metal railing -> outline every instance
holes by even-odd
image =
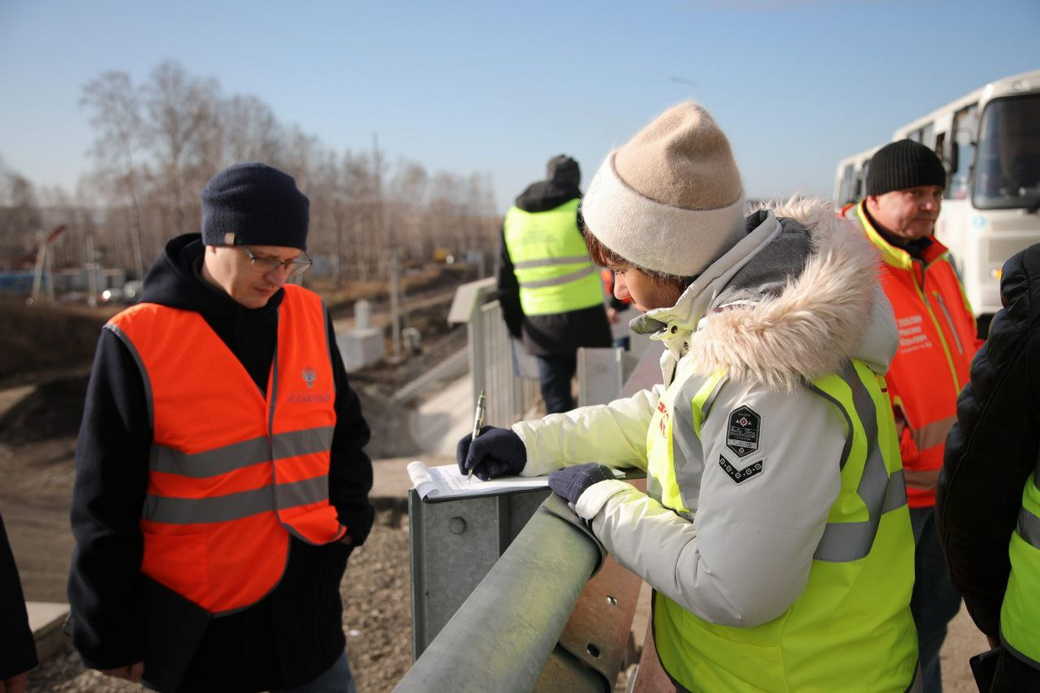
[[[529,691],[573,693],[610,691],[618,673],[628,662],[631,623],[641,580],[609,559],[594,579],[588,580],[602,558],[598,547],[588,535],[563,517],[571,513],[562,500],[551,494],[531,517],[483,578],[423,651],[412,668],[394,689],[401,693],[433,691]],[[456,588],[464,592],[466,584],[459,584]]]
[[[607,556],[598,574],[588,579],[600,559],[596,543],[560,516],[573,516],[565,504],[546,489],[494,496],[473,497],[441,502],[423,502],[413,490],[409,497],[412,574],[413,667],[395,689],[403,692],[437,690],[466,691],[528,691],[572,693],[608,691],[631,657],[631,625],[642,581]],[[486,391],[487,423],[504,427],[533,414],[540,397],[533,360],[507,332],[493,278],[462,285],[455,293],[448,322],[466,323],[473,403],[481,391]],[[581,404],[603,403],[621,395],[622,384],[638,359],[636,355],[611,349],[580,349],[578,356],[579,395]],[[544,510],[555,505],[555,513]]]
[[[522,419],[536,404],[540,398],[538,381],[522,374],[531,372],[530,356],[517,347],[517,342],[511,338],[505,325],[500,304],[496,298],[495,278],[487,278],[460,286],[457,290],[448,317],[450,323],[466,323],[474,405],[481,390],[486,392],[486,422],[491,425],[506,426]]]

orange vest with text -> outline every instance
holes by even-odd
[[[328,498],[329,455],[336,416],[334,408],[335,392],[324,308],[317,294],[289,284],[279,308],[277,344],[265,396],[234,354],[198,313],[150,303],[139,304],[115,316],[106,326],[128,346],[141,368],[153,427],[148,486],[140,524],[144,539],[142,572],[214,614],[249,607],[267,595],[280,582],[288,557],[290,534],[313,545],[338,541],[346,532]]]
[[[945,247],[934,238],[921,259],[887,242],[873,226],[861,203],[843,208],[843,215],[861,226],[882,257],[881,283],[893,309],[899,336],[898,350],[885,376],[897,421],[904,424],[900,445],[905,470],[928,471],[941,469],[947,434],[956,420],[956,401],[961,389],[968,381],[971,362],[980,344],[972,311]],[[908,486],[907,495],[909,507],[926,507],[935,505],[935,491]]]

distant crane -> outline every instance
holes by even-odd
[[[49,246],[66,230],[66,226],[62,224],[57,226],[46,235],[41,231],[35,262],[33,284],[30,302],[35,303],[39,301],[41,292],[43,288],[43,275],[45,271],[49,275],[46,287],[47,297],[50,301],[54,301],[54,289],[50,255],[47,251]]]

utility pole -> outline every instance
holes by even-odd
[[[389,265],[389,283],[393,354],[396,358],[401,356],[401,331],[400,308],[400,266],[398,250],[395,246],[390,252]]]
[[[85,257],[84,268],[87,272],[88,288],[88,296],[87,301],[89,306],[93,308],[97,306],[98,284],[98,274],[99,264],[97,260],[94,243],[94,236],[93,232],[89,232],[86,236],[85,249]]]

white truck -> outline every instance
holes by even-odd
[[[1040,69],[993,81],[895,130],[892,141],[909,138],[933,148],[945,164],[949,176],[935,235],[948,248],[979,323],[980,334],[985,336],[992,314],[1000,308],[999,283],[1003,263],[1012,255],[1040,240]],[[880,145],[841,160],[837,167],[834,197],[839,206],[857,202],[864,196],[864,185],[871,158]]]

